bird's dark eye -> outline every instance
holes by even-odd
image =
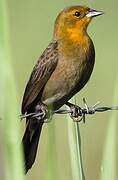
[[[77,17],[79,17],[81,15],[79,11],[76,11],[74,15]]]

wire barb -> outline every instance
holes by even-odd
[[[72,105],[74,106],[71,108],[71,107],[68,109],[60,109],[52,111],[51,112],[50,114],[52,115],[55,114],[70,114],[71,118],[74,119],[74,117],[72,117],[73,110],[71,109],[73,108],[77,108],[77,107],[79,108],[78,113],[78,122],[79,122],[83,120],[84,124],[85,123],[86,115],[89,115],[87,114],[91,115],[95,114],[97,112],[105,112],[107,111],[118,110],[118,106],[109,107],[105,106],[98,107],[98,104],[100,104],[100,102],[98,102],[92,106],[89,106],[86,99],[84,98],[83,97],[84,108],[82,108],[76,105]],[[41,119],[42,121],[42,118],[38,118],[43,116],[43,112],[39,113],[35,112],[32,113],[20,115],[20,117],[21,119],[28,118],[30,119],[35,117],[36,118],[40,120]]]

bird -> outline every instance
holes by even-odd
[[[36,112],[38,113],[45,112],[49,107],[52,111],[57,110],[65,104],[68,105],[68,101],[85,86],[89,79],[93,70],[95,59],[95,50],[94,45],[92,41],[87,32],[87,28],[92,19],[95,17],[103,14],[103,12],[84,6],[75,5],[66,8],[59,13],[55,21],[54,27],[54,31],[52,40],[39,58],[36,64],[33,69],[28,82],[26,86],[22,102],[21,110],[22,114],[28,114]],[[35,161],[40,136],[42,128],[44,122],[43,118],[39,120],[38,118],[34,117],[30,118],[26,116],[26,127],[22,141],[24,154],[25,174],[31,168]]]

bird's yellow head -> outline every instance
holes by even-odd
[[[98,16],[103,14],[103,12],[94,10],[84,6],[72,6],[63,10],[57,17],[55,23],[55,27],[54,36],[56,39],[60,39],[68,35],[69,34],[76,38],[76,35],[80,33],[80,34],[85,33],[88,25],[93,17]]]

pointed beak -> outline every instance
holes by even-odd
[[[104,12],[95,10],[96,9],[90,9],[86,16],[89,17],[94,17],[99,16],[104,14]]]

